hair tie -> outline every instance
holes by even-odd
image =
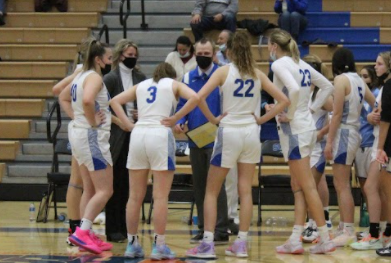
[[[347,65],[345,65],[345,69],[349,69],[349,66]]]

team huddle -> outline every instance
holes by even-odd
[[[204,228],[203,237],[198,246],[188,250],[185,256],[197,258],[216,258],[214,236],[217,217],[217,199],[229,170],[237,165],[238,173],[238,188],[240,203],[240,219],[238,236],[231,246],[224,251],[227,256],[248,257],[248,234],[253,212],[252,189],[252,178],[261,157],[260,125],[275,117],[282,151],[290,169],[292,190],[295,198],[295,216],[292,234],[283,245],[276,247],[276,253],[304,254],[303,241],[311,237],[317,243],[308,249],[310,253],[324,254],[346,245],[359,249],[378,241],[376,249],[387,249],[389,243],[381,235],[379,226],[380,211],[371,218],[370,234],[357,243],[354,227],[354,205],[350,187],[350,170],[361,142],[360,127],[360,115],[365,101],[373,109],[368,119],[376,128],[380,122],[381,94],[376,99],[367,85],[357,73],[352,53],[343,47],[333,54],[332,67],[335,78],[333,85],[321,72],[319,62],[310,55],[301,60],[297,44],[290,34],[282,30],[274,30],[269,38],[268,49],[272,60],[273,82],[258,68],[251,53],[251,45],[247,35],[241,31],[234,34],[227,41],[227,53],[231,63],[216,69],[198,93],[183,83],[176,81],[176,71],[167,63],[160,63],[154,71],[153,77],[130,87],[112,99],[101,76],[110,69],[111,49],[95,40],[89,41],[83,66],[72,75],[70,84],[63,88],[59,98],[62,107],[72,120],[69,125],[68,132],[74,160],[78,165],[83,183],[83,192],[80,203],[81,222],[69,239],[72,244],[95,254],[113,248],[110,243],[102,241],[92,230],[92,221],[102,210],[113,193],[113,162],[110,150],[110,129],[112,121],[131,134],[126,166],[129,171],[129,196],[126,212],[126,222],[128,241],[125,256],[129,258],[144,257],[144,252],[137,237],[140,209],[147,189],[148,173],[153,172],[154,226],[154,243],[150,256],[152,260],[173,259],[177,255],[166,245],[165,232],[167,220],[167,204],[175,169],[175,139],[172,128],[187,114],[198,107],[210,123],[218,125],[207,181],[204,205]],[[334,185],[336,189],[341,219],[337,231],[330,236],[331,226],[322,191],[318,190],[325,186],[324,171],[327,160],[333,163]],[[367,183],[380,174],[376,158],[378,142],[384,144],[384,136],[379,139],[379,129],[375,128],[375,143],[368,155],[370,168]],[[221,98],[221,116],[215,116],[206,101],[208,96],[217,88]],[[137,102],[138,120],[133,124],[123,107],[130,102]],[[275,99],[266,109],[266,113],[261,116],[261,89]],[[307,213],[311,224],[311,233],[307,235],[304,229]],[[186,103],[176,111],[178,98],[186,99]],[[367,195],[370,210],[373,199],[372,195]],[[387,63],[379,54],[379,62]],[[378,204],[381,198],[377,192]],[[391,237],[391,224],[388,231]]]

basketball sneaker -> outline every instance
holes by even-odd
[[[380,256],[391,256],[391,247],[384,247],[386,248],[381,248],[376,250],[376,253]]]
[[[286,254],[303,254],[304,252],[303,245],[302,247],[302,242],[298,241],[294,241],[290,239],[288,239],[285,244],[276,247],[276,251],[277,253]]]
[[[316,227],[310,227],[305,230],[309,230],[302,232],[306,235],[302,235],[302,241],[305,243],[311,243],[315,241],[318,238],[319,234]]]
[[[83,230],[78,227],[77,226],[75,233],[71,234],[73,235],[69,237],[70,242],[92,253],[98,254],[102,253],[102,251],[95,242],[91,239],[90,234],[90,230]]]
[[[139,243],[133,244],[132,244],[129,242],[128,242],[124,256],[127,258],[143,258],[144,256],[144,252],[142,248]]]
[[[374,250],[378,249],[383,248],[383,246],[381,238],[374,238],[369,234],[361,240],[357,242],[355,242],[351,244],[350,245],[351,248],[357,250]]]
[[[105,212],[102,212],[94,219],[93,224],[105,225],[106,219],[106,217]]]
[[[213,242],[209,243],[202,241],[199,246],[196,247],[191,249],[187,250],[186,255],[187,257],[200,258],[216,258],[216,256]]]
[[[346,230],[343,230],[342,234],[336,237],[332,240],[334,243],[336,247],[342,247],[347,246],[356,241],[357,240],[356,235],[352,234],[353,235],[349,234]]]
[[[166,244],[162,245],[158,245],[154,244],[153,247],[152,251],[151,256],[150,256],[152,260],[161,260],[172,259],[176,258],[176,254],[170,250],[170,249]]]
[[[225,250],[225,254],[228,256],[235,256],[239,258],[243,258],[248,257],[247,248],[247,242],[243,240],[235,240],[233,244],[227,249]]]
[[[323,242],[319,242],[315,245],[309,248],[310,253],[315,254],[324,254],[335,251],[336,249],[336,247],[333,241],[331,240],[330,240]]]
[[[69,237],[73,234],[71,228],[68,228],[68,234],[69,234],[67,238],[66,237],[66,241],[67,245],[72,246],[76,246],[70,242]]]
[[[110,243],[104,241],[99,238],[94,232],[95,231],[90,230],[90,234],[91,240],[93,240],[98,247],[103,251],[108,251],[112,249],[113,245]]]

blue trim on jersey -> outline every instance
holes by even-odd
[[[298,135],[290,135],[289,138],[289,146],[288,159],[291,160],[297,160],[302,159],[300,152],[298,137]]]
[[[326,113],[320,117],[317,121],[315,125],[317,130],[321,130],[325,125],[325,123],[326,117],[328,113]]]
[[[176,146],[174,137],[171,129],[167,129],[168,133],[168,157],[167,170],[171,171],[175,171],[175,148]]]
[[[346,164],[347,158],[348,143],[349,133],[349,129],[341,129],[339,143],[337,152],[336,157],[334,160],[334,163],[341,164]]]
[[[223,127],[219,127],[218,129],[217,136],[217,141],[214,149],[212,158],[211,159],[211,164],[216,166],[221,167],[222,159],[223,138]]]
[[[346,124],[350,110],[350,105],[349,101],[345,101],[343,107],[343,113],[341,121],[341,123]]]
[[[324,151],[326,143],[326,140],[323,140],[319,142],[321,147],[322,153],[318,161],[315,165],[315,167],[318,172],[323,174],[325,169],[326,161],[325,157],[324,156]]]
[[[107,161],[105,160],[99,147],[98,140],[98,131],[94,129],[88,129],[88,138],[89,146],[94,167],[94,171],[106,169],[107,167]]]

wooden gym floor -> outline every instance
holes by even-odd
[[[84,252],[79,252],[77,248],[67,246],[65,242],[68,225],[58,221],[53,221],[53,209],[50,213],[48,223],[29,223],[29,202],[0,202],[0,262],[14,263],[31,262],[73,262],[77,263],[100,262],[130,263],[143,262],[150,262],[149,258],[133,260],[122,257],[127,243],[115,243],[112,252],[105,252],[100,255],[94,255]],[[311,262],[321,263],[344,262],[353,262],[357,263],[364,262],[391,262],[391,258],[378,257],[374,251],[354,251],[349,248],[341,248],[329,255],[311,255],[307,252],[303,255],[281,255],[274,252],[275,246],[282,244],[290,234],[293,221],[293,211],[263,211],[264,224],[260,227],[256,227],[256,206],[254,206],[253,224],[250,230],[250,247],[248,259],[238,259],[224,256],[225,245],[215,247],[219,259],[210,261],[202,260],[186,259],[184,255],[186,250],[193,246],[189,243],[189,239],[196,233],[197,228],[182,222],[182,218],[189,215],[189,210],[177,210],[169,209],[166,241],[172,250],[178,254],[178,260],[165,261],[170,263],[179,262],[198,263],[205,262],[218,263],[222,262],[235,263],[258,262],[290,262],[294,263]],[[153,228],[146,224],[140,224],[139,236],[147,257],[151,251]],[[271,217],[285,217],[287,221],[287,227],[277,227],[272,229],[265,226],[266,219]],[[334,226],[338,225],[339,215],[334,209],[331,213]],[[104,235],[104,226],[94,225],[94,231]],[[291,206],[270,207],[266,206],[264,208],[292,209]],[[356,222],[359,222],[359,208],[356,206]],[[236,237],[231,237],[231,242]],[[35,204],[37,210],[39,204]],[[306,249],[311,245],[305,245]]]

